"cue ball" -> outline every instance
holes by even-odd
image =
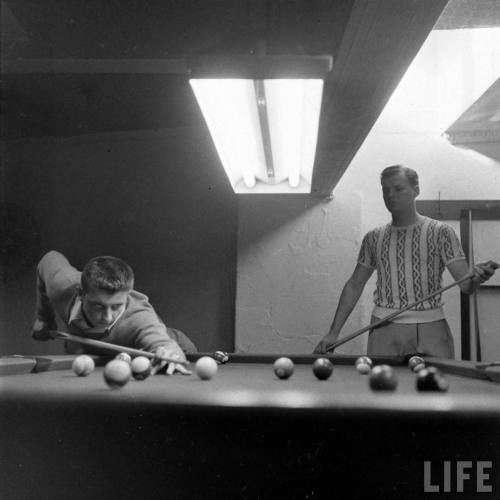
[[[151,375],[152,367],[150,359],[145,356],[137,356],[132,360],[130,365],[132,372],[132,376],[137,380],[143,380],[147,378]]]
[[[367,364],[371,367],[373,366],[373,362],[371,358],[367,356],[361,356],[357,358],[355,362],[355,366],[356,366],[361,363],[363,364]]]
[[[396,389],[397,385],[397,378],[395,373],[393,369],[388,365],[376,365],[371,371],[369,378],[369,384],[371,389],[375,391],[392,391]]]
[[[356,364],[356,369],[358,372],[359,373],[365,375],[370,373],[372,368],[371,369],[371,365],[363,362],[361,362]]]
[[[293,361],[289,358],[285,357],[281,357],[276,360],[273,365],[273,370],[277,377],[284,380],[290,378],[293,373],[294,369],[294,365]]]
[[[418,391],[435,391],[444,392],[448,390],[449,384],[447,380],[436,367],[429,367],[421,369],[417,374],[416,385]]]
[[[122,352],[117,355],[116,356],[114,359],[126,361],[130,366],[132,360],[131,356],[127,353],[126,352]]]
[[[324,358],[319,358],[314,361],[312,370],[314,374],[318,380],[324,380],[328,379],[331,375],[333,371],[333,364],[328,359]]]
[[[87,376],[94,371],[95,367],[94,360],[90,356],[86,355],[78,355],[74,360],[72,364],[72,369],[75,374],[81,377]]]
[[[218,367],[217,362],[211,357],[207,356],[203,356],[196,361],[195,368],[195,372],[201,380],[210,380],[217,373]]]
[[[415,372],[419,372],[421,369],[425,368],[425,360],[420,356],[413,356],[408,360],[408,365],[411,370]]]
[[[126,361],[114,359],[107,363],[104,369],[103,376],[105,381],[108,386],[114,389],[121,388],[130,380],[131,376],[131,367]]]

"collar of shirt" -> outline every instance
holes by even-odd
[[[103,331],[102,327],[97,327],[91,326],[84,316],[82,309],[82,303],[81,298],[77,296],[73,305],[71,308],[68,323],[70,325],[75,326],[80,330],[84,332],[88,335],[104,336],[107,335],[123,314],[126,308],[125,306],[113,323],[107,327]]]

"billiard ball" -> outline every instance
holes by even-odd
[[[278,378],[282,379],[286,379],[290,378],[293,373],[294,369],[294,365],[293,361],[289,358],[286,357],[282,357],[277,359],[274,363],[273,368],[274,372]]]
[[[361,362],[356,364],[356,369],[358,372],[359,373],[365,375],[371,372],[371,365]]]
[[[437,391],[444,392],[448,390],[449,384],[447,380],[441,373],[437,368],[433,367],[422,368],[417,374],[416,383],[417,390],[422,391]]]
[[[420,356],[413,356],[409,359],[408,364],[409,367],[412,371],[417,372],[421,370],[421,369],[425,368],[425,359]]]
[[[103,372],[103,376],[105,381],[108,386],[114,389],[121,388],[130,380],[131,376],[131,367],[126,361],[114,359],[108,362],[105,367]]]
[[[373,366],[373,362],[371,358],[367,356],[361,356],[357,358],[355,362],[355,366],[357,366],[359,364],[366,364],[370,366],[371,367]]]
[[[77,376],[83,377],[87,376],[94,371],[95,367],[94,360],[90,356],[86,355],[78,355],[74,360],[72,364],[72,370]]]
[[[319,358],[314,361],[312,369],[314,374],[318,380],[324,380],[328,379],[331,375],[333,371],[333,365],[329,359],[323,358]]]
[[[388,365],[383,364],[381,365],[376,365],[371,371],[369,378],[369,384],[371,389],[377,391],[392,391],[396,389],[397,385],[397,378],[395,373],[393,369]]]
[[[114,359],[126,361],[129,364],[131,364],[132,359],[130,355],[129,354],[125,352],[120,352],[122,353],[117,354]]]
[[[143,380],[149,377],[152,371],[152,367],[150,359],[145,356],[137,356],[132,360],[130,364],[133,378],[137,380]]]
[[[213,355],[213,357],[216,361],[219,364],[223,364],[227,362],[228,362],[229,359],[228,354],[222,351],[215,351]]]
[[[203,356],[196,361],[195,366],[195,372],[201,380],[210,380],[216,374],[218,370],[218,366],[216,361],[211,357],[207,356]]]

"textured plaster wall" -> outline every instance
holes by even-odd
[[[358,193],[344,193],[331,199],[317,200],[285,195],[278,197],[244,197],[239,200],[238,259],[236,307],[236,348],[239,352],[288,353],[298,353],[311,352],[319,339],[327,331],[343,285],[352,271],[360,242],[362,209],[362,200]],[[364,311],[357,311],[347,325],[354,328],[359,322],[359,315]],[[348,345],[346,352],[359,352],[361,340]]]
[[[420,176],[421,199],[498,199],[500,194],[500,164],[452,146],[439,137],[409,131],[386,115],[382,115],[334,191],[332,200],[318,200],[285,196],[273,198],[238,198],[238,253],[235,342],[237,352],[309,353],[329,328],[343,285],[352,272],[363,235],[371,228],[389,222],[390,217],[382,201],[379,177],[381,170],[390,164],[401,163],[417,170]],[[368,283],[359,302],[340,335],[346,335],[369,324],[375,279],[374,275]],[[460,357],[460,316],[458,287],[445,293],[445,310],[455,338],[456,357]],[[366,338],[365,334],[339,348],[338,353],[359,353],[365,350]],[[500,252],[496,239],[490,246],[488,255],[481,249],[481,258],[498,258]],[[451,224],[459,234],[459,221],[446,221]],[[444,286],[453,280],[445,271]]]

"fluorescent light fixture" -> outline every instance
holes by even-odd
[[[225,57],[220,58],[214,57],[199,59],[190,63],[191,75],[190,83],[210,132],[222,164],[233,188],[236,193],[310,193],[319,123],[324,75],[331,69],[332,61],[330,56],[242,56],[236,59]]]

